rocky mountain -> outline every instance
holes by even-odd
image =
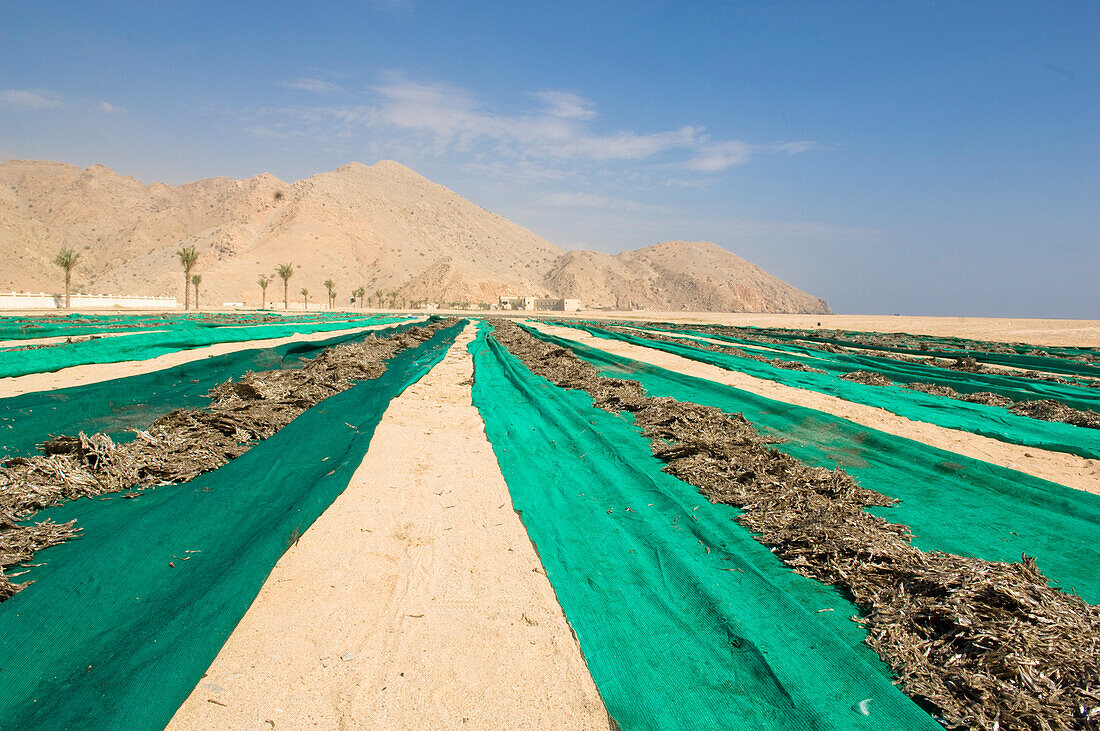
[[[73,282],[79,292],[178,295],[184,284],[174,252],[183,245],[197,247],[204,303],[213,305],[228,301],[259,302],[258,275],[273,273],[277,263],[294,262],[291,292],[305,286],[321,302],[324,279],[335,280],[340,302],[354,289],[394,291],[405,301],[492,302],[501,294],[529,294],[579,298],[589,307],[768,312],[828,312],[828,304],[789,285],[713,243],[670,242],[614,256],[592,252],[567,251],[394,162],[384,161],[369,167],[355,163],[289,184],[265,173],[246,180],[213,178],[177,186],[155,183],[147,185],[98,165],[85,169],[55,162],[11,161],[0,165],[0,290],[56,291],[60,273],[51,261],[57,250],[71,246],[82,255]],[[268,294],[282,296],[278,282]]]

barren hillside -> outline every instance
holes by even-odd
[[[829,311],[826,301],[811,296],[772,276],[759,267],[709,242],[677,242],[663,243],[635,251],[624,252],[614,256],[592,252],[569,252],[558,260],[545,279],[546,287],[564,296],[579,297],[592,306],[622,309],[681,310],[752,312],[822,313]]]
[[[259,301],[258,275],[272,273],[279,262],[295,263],[292,293],[304,286],[319,295],[325,278],[335,280],[340,302],[356,287],[397,292],[403,299],[448,302],[492,301],[501,294],[531,294],[577,297],[592,307],[648,307],[657,309],[780,312],[826,312],[828,306],[714,244],[672,242],[614,256],[589,252],[568,252],[395,162],[383,161],[369,167],[356,163],[289,184],[265,173],[247,180],[213,178],[177,186],[141,183],[98,165],[86,170],[54,162],[12,161],[0,165],[0,290],[55,291],[60,277],[50,260],[59,248],[72,247],[82,255],[73,282],[80,291],[155,295],[180,294],[182,276],[173,253],[181,246],[197,247],[204,302]]]

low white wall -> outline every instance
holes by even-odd
[[[160,309],[175,309],[179,305],[176,297],[157,297],[134,295],[101,295],[71,294],[71,305],[73,309],[82,308]],[[0,310],[49,309],[64,308],[65,298],[63,294],[31,293],[12,293],[0,293]]]

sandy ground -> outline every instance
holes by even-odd
[[[275,347],[294,342],[312,342],[368,330],[384,328],[398,323],[384,324],[266,339],[217,344],[169,353],[150,359],[112,363],[79,365],[52,372],[28,374],[16,377],[0,378],[0,399],[32,392],[79,386],[161,370],[204,358],[214,357],[246,349]],[[413,318],[410,322],[418,321],[424,318]]]
[[[854,403],[829,395],[792,387],[706,364],[654,349],[595,337],[574,329],[535,323],[529,323],[538,329],[568,339],[584,343],[608,352],[675,371],[729,385],[758,395],[823,411],[875,429],[925,443],[935,447],[1009,468],[1078,489],[1100,494],[1100,461],[1082,458],[1074,455],[1011,444],[982,436],[907,419],[883,409]]]
[[[625,319],[708,324],[819,329],[837,329],[934,335],[946,337],[958,337],[1005,342],[1018,342],[1053,346],[1100,347],[1100,320],[901,316],[863,315],[824,315],[651,312],[636,311],[626,312],[593,312],[567,313],[546,312],[524,313],[528,316],[551,317],[578,317],[582,319]]]
[[[170,726],[175,729],[238,728],[608,728],[607,716],[576,642],[511,501],[471,395],[472,361],[465,348],[473,332],[469,327],[442,362],[389,406],[361,465],[347,489],[277,564],[256,600]]]

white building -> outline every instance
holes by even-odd
[[[71,297],[71,309],[106,308],[153,310],[174,309],[179,305],[176,297],[159,297],[135,295],[91,295],[73,293]],[[65,294],[31,293],[0,293],[0,310],[49,309],[65,308]]]
[[[578,311],[582,308],[580,299],[524,296],[500,296],[499,301],[500,310],[547,311]]]

